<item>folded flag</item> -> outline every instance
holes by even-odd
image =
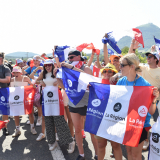
[[[95,48],[93,44],[94,43],[89,43],[91,44],[87,44],[89,45],[85,48],[88,49],[92,49],[94,53],[96,53],[98,56],[100,54],[100,50]]]
[[[77,50],[81,52],[82,52],[82,50],[86,48],[89,44],[88,43],[84,43],[76,47]]]
[[[93,76],[97,77],[101,77],[101,73],[99,68],[94,65],[93,68]]]
[[[90,83],[91,85],[89,88],[90,92],[89,93],[89,97],[87,111],[85,126],[85,131],[86,131],[109,140],[126,145],[134,147],[138,146],[141,135],[145,121],[148,111],[153,99],[152,92],[153,94],[152,86],[125,86],[109,85],[97,83]]]
[[[34,90],[33,86],[24,86],[20,87],[16,87],[2,88],[0,90],[0,114],[7,115],[16,116],[28,114],[32,113],[33,103],[35,92],[35,88]]]
[[[102,79],[100,78],[95,77],[85,73],[76,71],[74,70],[69,69],[65,67],[62,67],[62,76],[63,84],[65,88],[66,93],[71,102],[75,105],[77,105],[79,102],[83,97],[86,91],[87,87],[87,86],[89,83],[90,82],[97,82],[101,83]]]
[[[42,103],[42,108],[43,116],[55,116],[64,115],[64,105],[62,96],[61,92],[58,88],[57,86],[46,86],[46,88],[45,86],[43,90]]]
[[[108,49],[108,54],[113,55],[114,55],[114,52],[110,49]]]
[[[136,41],[138,41],[141,45],[142,43],[143,49],[144,47],[144,43],[142,33],[138,28],[134,28],[132,29],[133,31],[134,37]]]
[[[154,38],[156,45],[158,47],[158,51],[160,54],[160,40],[156,38],[155,39],[155,35]]]
[[[72,51],[76,50],[76,48],[70,48],[72,47],[65,45],[67,46],[56,46],[56,48],[54,52],[55,57],[58,57],[59,58],[59,62],[63,62],[63,61],[67,60],[68,56],[68,54],[71,50]]]
[[[8,124],[9,120],[5,121],[1,121],[0,119],[0,130],[5,127],[5,126],[7,122]]]
[[[106,38],[105,36],[102,40],[102,43],[106,44],[107,42],[117,53],[121,54],[121,51],[117,45],[117,42],[113,36],[113,32],[111,32],[107,33],[108,37]]]

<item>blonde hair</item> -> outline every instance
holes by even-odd
[[[129,66],[130,65],[134,65],[135,67],[135,71],[137,72],[141,72],[142,70],[140,68],[139,64],[140,62],[138,57],[133,53],[129,54],[127,54],[120,59],[121,63],[124,58],[127,62]]]

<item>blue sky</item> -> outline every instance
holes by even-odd
[[[160,23],[159,16],[160,10],[159,8],[160,4],[160,0],[78,0],[13,0],[0,0],[0,7],[1,5],[0,14],[0,51],[8,53],[19,51],[32,52],[41,54],[42,53],[51,53],[54,45],[66,45],[75,46],[79,45],[83,43],[93,43],[95,47],[101,49],[103,45],[102,46],[101,40],[104,34],[108,32],[113,31],[114,35],[117,40],[126,35],[132,35],[131,28],[144,24],[148,23],[152,23],[160,27]]]

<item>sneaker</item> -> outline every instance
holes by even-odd
[[[144,150],[144,151],[148,149],[149,145],[149,141],[147,140],[145,140],[143,146],[142,150]]]
[[[98,156],[96,154],[94,158],[96,160],[98,160]]]
[[[32,128],[31,129],[31,133],[35,135],[36,133],[37,135],[37,133],[34,127]]]
[[[41,126],[42,124],[42,118],[43,117],[37,119],[36,127],[37,126]]]
[[[9,135],[9,132],[7,128],[3,128],[2,131],[3,129],[3,135],[7,135],[5,136]]]
[[[76,160],[87,160],[85,158],[80,155],[79,155]]]
[[[26,124],[30,124],[30,120],[29,119],[26,123]]]
[[[42,133],[40,133],[36,140],[37,141],[41,141],[44,137],[45,139],[45,135]]]
[[[110,154],[110,157],[113,158],[114,158],[113,148]]]
[[[81,134],[82,132],[82,137],[85,138],[86,136],[84,130],[82,130]]]
[[[73,140],[74,141],[69,144],[68,153],[73,153],[75,149],[75,141]]]
[[[57,132],[56,135],[56,141],[59,141],[59,138]]]
[[[13,133],[12,137],[15,137],[21,134],[21,131],[17,129],[16,128],[14,135]]]
[[[57,146],[57,141],[54,142],[56,143],[50,144],[49,145],[49,149],[50,151],[54,150]]]

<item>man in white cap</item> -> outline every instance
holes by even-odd
[[[23,65],[23,61],[24,60],[20,59],[15,60],[17,61],[17,66],[19,66],[22,70]]]

